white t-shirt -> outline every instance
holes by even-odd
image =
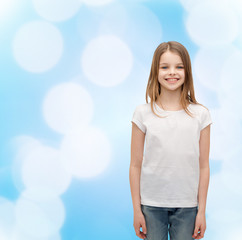
[[[141,204],[145,205],[161,207],[193,207],[198,206],[199,165],[199,147],[200,131],[208,125],[213,123],[211,119],[210,112],[202,106],[197,104],[189,104],[188,109],[194,114],[194,118],[190,117],[184,110],[172,111],[166,111],[161,108],[154,102],[154,109],[158,115],[169,116],[165,118],[159,118],[151,111],[151,103],[145,103],[137,106],[133,114],[132,121],[146,134],[145,141],[145,149],[143,157],[140,180],[140,186]]]

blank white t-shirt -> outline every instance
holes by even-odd
[[[169,117],[163,118],[158,117],[151,111],[151,103],[142,104],[137,106],[133,114],[132,121],[146,134],[145,141],[145,149],[143,157],[140,180],[140,186],[141,204],[145,205],[161,207],[193,207],[198,206],[199,165],[199,147],[200,131],[207,126],[212,123],[210,112],[202,106],[197,104],[189,104],[188,109],[194,114],[194,118],[190,117],[184,110],[172,111],[166,111],[161,108],[154,102],[154,110],[160,115]]]

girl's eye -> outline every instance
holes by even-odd
[[[179,66],[177,67],[182,69],[184,67],[181,66]],[[164,69],[168,67],[160,67]]]

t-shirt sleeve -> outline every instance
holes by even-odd
[[[204,107],[201,115],[200,126],[200,131],[210,124],[211,124],[213,123],[211,117],[209,110],[208,110],[205,108]]]
[[[137,106],[133,114],[133,116],[131,122],[135,123],[143,133],[146,133],[146,127],[143,122],[143,119],[141,106]]]

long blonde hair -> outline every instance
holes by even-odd
[[[151,100],[151,107],[152,111],[156,116],[161,117],[154,112],[153,104],[157,99],[161,92],[161,85],[158,80],[159,66],[160,59],[161,55],[167,51],[170,51],[180,56],[182,60],[184,66],[185,74],[185,80],[182,86],[180,101],[181,104],[186,113],[192,117],[193,117],[187,107],[191,103],[202,105],[196,101],[195,97],[192,72],[190,57],[188,52],[184,46],[178,42],[174,41],[167,41],[169,42],[164,42],[159,45],[156,49],[154,53],[151,68],[149,77],[146,90],[146,103],[148,103],[148,96]]]

